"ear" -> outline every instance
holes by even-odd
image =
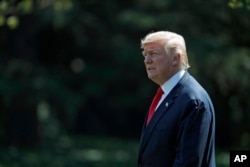
[[[171,63],[175,66],[179,64],[180,62],[180,53],[175,53],[173,57],[173,62]]]

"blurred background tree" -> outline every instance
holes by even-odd
[[[244,8],[243,7],[249,10],[250,10],[250,1],[248,0],[242,1],[244,0],[231,0],[228,2],[228,6],[234,9],[240,8]]]
[[[208,91],[215,105],[217,126],[216,141],[218,166],[228,166],[228,151],[232,149],[246,149],[250,147],[250,128],[249,124],[250,116],[250,108],[248,92],[250,92],[250,38],[249,1],[232,0],[227,3],[223,1],[213,0],[208,2],[193,0],[189,1],[159,0],[152,1],[146,0],[131,0],[120,2],[113,0],[102,1],[90,0],[1,0],[0,5],[0,98],[1,102],[0,115],[0,139],[2,148],[0,165],[31,166],[38,163],[42,166],[53,164],[57,166],[77,166],[83,164],[90,166],[131,166],[136,165],[136,150],[143,120],[155,88],[154,84],[148,80],[144,68],[140,47],[140,39],[150,32],[160,30],[169,30],[182,34],[186,40],[191,67],[190,71],[202,84]],[[106,158],[107,163],[89,163],[92,157],[97,161]],[[32,149],[33,152],[21,152],[19,147]],[[129,150],[123,141],[130,139]],[[112,156],[117,157],[118,164],[111,161]],[[115,140],[106,137],[119,138]]]

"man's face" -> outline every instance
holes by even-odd
[[[167,54],[164,48],[164,42],[162,41],[155,41],[157,42],[146,43],[144,46],[143,54],[144,58],[144,61],[149,80],[150,79],[159,85],[161,85],[170,78],[173,72],[173,70],[172,57],[168,55]]]

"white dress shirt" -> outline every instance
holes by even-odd
[[[162,89],[164,93],[161,98],[156,108],[157,109],[162,102],[167,96],[170,92],[176,85],[181,79],[183,76],[185,72],[185,70],[182,70],[178,72],[174,75],[162,85],[161,86]]]

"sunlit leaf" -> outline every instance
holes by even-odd
[[[25,0],[21,1],[18,5],[18,9],[25,13],[30,13],[33,9],[33,0]]]
[[[73,6],[73,2],[71,1],[67,1],[65,2],[64,3],[64,9],[67,10],[73,9],[72,8]]]
[[[228,6],[235,9],[240,8],[244,7],[243,6],[243,2],[242,2],[239,0],[231,0],[228,4]]]
[[[6,10],[8,6],[8,2],[7,1],[4,1],[0,2],[0,10],[5,11]]]
[[[11,16],[7,18],[7,23],[6,21],[7,24],[10,29],[15,29],[19,24],[19,18],[16,16]]]
[[[54,6],[54,10],[62,10],[63,8],[63,2],[59,1],[58,1],[54,4],[53,8]]]
[[[0,26],[3,26],[5,23],[5,17],[2,15],[0,15]]]

